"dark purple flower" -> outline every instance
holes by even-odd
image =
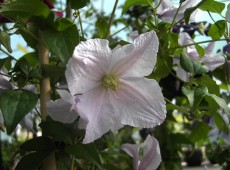
[[[43,0],[44,3],[51,9],[55,8],[54,7],[53,3],[48,0]]]
[[[223,47],[223,52],[226,53],[230,53],[230,44],[227,44],[227,45]]]

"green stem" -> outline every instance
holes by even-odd
[[[169,30],[171,30],[172,29],[177,16],[182,5],[182,4],[181,2],[177,10],[175,15],[174,16],[173,20],[171,24],[171,26]]]
[[[169,49],[169,50],[174,49],[182,48],[194,45],[205,43],[217,41],[228,41],[226,42],[230,41],[230,39],[220,39],[216,40],[209,40],[198,42],[185,45],[174,47]]]
[[[78,10],[79,17],[78,15],[79,19],[80,27],[82,35],[83,40],[84,39],[84,35],[82,23],[80,12]]]
[[[113,34],[108,37],[110,38],[122,31],[128,28],[130,26],[126,26],[124,27]]]
[[[212,21],[215,23],[215,21],[210,12],[207,10],[208,13]]]
[[[116,0],[115,4],[114,5],[113,9],[109,22],[108,28],[106,34],[106,39],[108,39],[111,25],[112,25],[112,23],[115,13],[119,0]]]
[[[48,77],[45,77],[40,80],[40,109],[41,117],[42,121],[46,121],[47,114],[46,103],[49,99],[50,97],[50,81]],[[43,43],[39,43],[37,49],[39,57],[39,61],[40,65],[47,64],[49,64],[49,50],[42,44],[44,44],[44,38],[42,33],[39,29],[39,37],[41,42],[43,42]],[[55,152],[52,152],[44,161],[44,163],[43,170],[54,170],[58,169],[56,167]]]
[[[160,1],[156,7],[155,6],[155,10],[159,7],[163,0],[160,0]]]
[[[155,12],[155,8],[152,3],[148,0],[147,1],[149,4],[154,10]]]
[[[189,112],[174,104],[168,99],[166,98],[164,98],[167,102],[173,105],[179,110],[187,114],[189,114]]]
[[[16,61],[18,60],[16,59],[11,55],[7,52],[1,48],[0,47],[0,51],[1,51],[7,55],[9,56]]]

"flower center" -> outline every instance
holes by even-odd
[[[110,75],[105,75],[103,78],[103,85],[107,91],[109,88],[113,90],[114,90],[114,91],[118,89],[118,78],[116,76],[112,75],[108,74]]]

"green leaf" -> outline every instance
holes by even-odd
[[[230,113],[229,108],[228,108],[226,103],[225,100],[219,97],[214,94],[207,94],[205,98],[206,98],[206,100],[210,103],[211,102],[213,106],[211,107],[214,107],[214,104],[212,103],[215,103],[224,110],[225,113],[229,115]]]
[[[10,37],[7,32],[1,31],[0,32],[0,43],[6,48],[9,53],[13,53],[12,52],[10,41]]]
[[[44,64],[42,66],[42,74],[46,77],[63,77],[64,79],[65,75],[65,67],[56,66],[52,65]]]
[[[77,10],[86,6],[89,4],[90,0],[70,0],[71,8]]]
[[[191,14],[204,3],[208,0],[203,0],[199,2],[196,6],[189,8],[186,9],[184,13],[185,23],[188,24],[190,19]]]
[[[72,143],[74,136],[73,138],[73,134],[70,128],[64,124],[62,123],[51,120],[46,119],[48,120],[39,124],[41,125],[39,125],[42,129],[44,134],[48,135],[46,136],[51,136],[55,138],[57,140],[63,141],[70,144]]]
[[[187,89],[187,88],[183,86],[182,89],[182,94],[183,92],[184,96],[185,94],[188,99],[189,103],[191,107],[194,105],[194,90]]]
[[[4,93],[0,96],[0,107],[3,114],[5,124],[7,131],[8,134],[11,134],[16,127],[19,122],[24,118],[26,114],[30,112],[36,105],[38,100],[38,96],[32,92],[15,90],[11,90]]]
[[[124,6],[123,7],[122,14],[126,13],[131,6],[141,5],[145,6],[149,5],[149,4],[148,0],[126,0]]]
[[[217,127],[220,131],[223,131],[228,132],[229,128],[228,130],[228,123],[226,122],[221,114],[221,112],[217,111],[215,112],[211,115],[214,120]]]
[[[20,59],[23,58],[27,61],[29,65],[33,67],[37,66],[39,62],[39,58],[36,52],[30,52],[32,53],[28,53],[22,56]]]
[[[88,161],[89,161],[96,164],[96,165],[100,166],[101,162],[98,151],[97,150],[94,144],[95,143],[92,143],[88,144],[80,144],[67,146],[65,149],[66,152],[75,156],[76,159],[82,159]]]
[[[215,13],[221,14],[221,13],[224,9],[225,8],[225,4],[220,2],[218,2],[214,0],[207,0],[201,5],[200,5],[199,9],[204,10],[202,11],[207,11]]]
[[[37,0],[33,0],[33,3],[31,3],[31,0],[17,0],[15,1],[10,3],[2,6],[1,10],[0,8],[0,13],[7,16],[15,18],[19,17],[23,18],[27,18],[31,16],[41,16],[45,18],[49,16],[50,11],[47,5],[42,2],[43,1]]]
[[[99,33],[100,38],[106,38],[107,34],[108,26],[109,25],[107,21],[109,21],[105,19],[107,18],[99,17],[98,18],[98,19],[95,24],[96,27]],[[110,34],[109,32],[108,35]]]
[[[11,62],[12,58],[10,57],[5,57],[7,58],[0,59],[0,69],[2,69],[2,68],[7,62]]]
[[[52,52],[58,57],[59,57],[62,62],[66,64],[70,57],[72,57],[73,51],[75,47],[80,41],[80,39],[77,27],[75,25],[72,26],[64,30],[59,32],[55,30],[48,30],[44,32],[44,37],[45,41],[49,47]]]
[[[51,152],[53,151],[55,147],[50,138],[43,136],[39,137],[37,137],[29,140],[24,143],[20,146],[20,149],[24,151],[40,151]]]
[[[162,79],[163,78],[168,76],[172,67],[173,63],[173,61],[172,57],[168,56],[169,57],[158,57],[157,62],[153,71],[149,76],[146,77],[148,78],[158,80]]]
[[[59,31],[62,31],[74,25],[73,24],[73,23],[70,19],[66,18],[58,18],[55,22],[54,24],[56,29]]]
[[[187,53],[184,50],[181,54],[180,59],[180,64],[185,71],[195,74],[202,74],[208,72],[208,69],[204,67],[199,63],[196,61],[195,61],[189,57]]]
[[[210,114],[214,120],[219,130],[222,130],[227,131],[228,129],[228,125],[225,121],[222,115],[222,112],[218,110],[220,107],[220,106],[212,96],[208,95],[206,95],[205,98],[208,103],[208,107],[210,112]],[[225,103],[225,101],[221,101],[224,103]],[[222,99],[217,99],[220,100]],[[223,105],[225,104],[220,104]],[[221,106],[224,107],[226,106]],[[226,109],[228,109],[227,107]]]
[[[51,153],[49,152],[39,151],[41,152],[33,152],[28,154],[23,157],[22,158],[17,165],[15,170],[37,170],[38,167],[42,164],[44,159]]]
[[[220,20],[218,21],[211,25],[211,26],[208,32],[208,35],[212,37],[212,39],[217,40],[215,39],[219,39],[224,35],[225,31],[226,25],[227,24],[225,20]]]
[[[196,111],[200,103],[203,98],[208,92],[208,90],[206,86],[199,86],[195,88],[194,91],[194,102],[192,107],[192,111]]]
[[[205,49],[199,45],[197,44],[196,43],[195,47],[201,59],[205,54]]]
[[[192,130],[191,135],[190,133],[190,138],[192,142],[197,142],[206,138],[208,134],[210,129],[209,125],[203,122],[199,122],[194,125],[195,126]]]
[[[217,85],[215,80],[214,80],[208,76],[207,75],[203,75],[203,76],[197,79],[196,78],[196,83],[200,85],[201,86],[206,86],[208,89],[209,93],[214,94],[218,96],[220,95],[220,89],[218,85]]]

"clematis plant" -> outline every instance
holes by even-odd
[[[159,44],[158,39],[154,31],[152,31],[140,35],[135,39],[133,44],[119,46],[112,50],[109,47],[108,41],[103,39],[91,39],[80,43],[75,49],[72,57],[67,64],[66,77],[69,89],[72,96],[80,94],[78,103],[73,106],[85,123],[86,134],[83,143],[89,143],[99,138],[108,131],[120,129],[124,125],[128,125],[136,127],[145,128],[153,127],[162,123],[166,116],[166,111],[165,102],[160,87],[156,81],[148,79],[144,77],[150,74],[152,71],[157,59],[157,53]]]
[[[133,169],[136,170],[153,170],[157,169],[161,162],[161,157],[159,145],[158,140],[153,137],[149,135],[148,136],[144,142],[145,143],[139,144],[123,144],[122,146],[122,150],[123,150],[129,155],[133,158]]]
[[[212,52],[214,48],[215,44],[215,42],[210,42],[205,49],[205,55],[202,57],[200,57],[200,56],[196,49],[194,45],[186,47],[189,57],[191,57],[193,60],[201,62],[207,67],[209,71],[213,71],[217,68],[225,63],[225,59],[223,56],[223,55],[216,53],[218,54],[213,54]],[[193,42],[191,38],[188,33],[180,33],[179,36],[179,41],[178,39],[179,44],[184,45],[192,44]],[[189,81],[189,73],[187,72],[179,65],[177,70],[176,73],[179,78],[184,81],[187,82]]]

